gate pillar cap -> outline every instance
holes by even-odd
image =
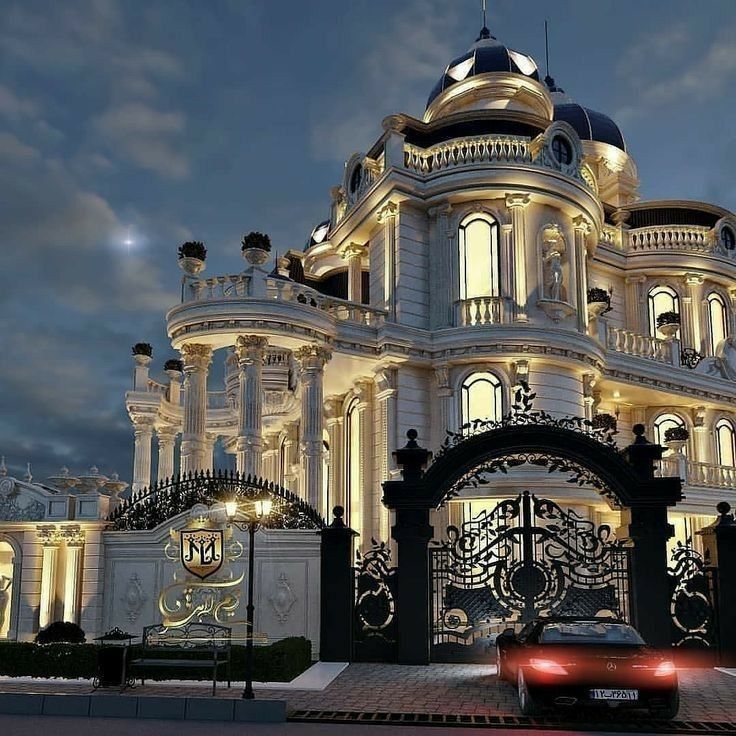
[[[417,442],[418,432],[414,429],[409,429],[406,434],[408,441],[404,448],[398,449],[392,453],[397,463],[401,468],[402,477],[406,480],[415,480],[421,477],[423,471],[432,456],[432,452],[419,446]]]
[[[655,469],[654,463],[662,458],[664,448],[660,445],[649,442],[645,436],[645,428],[643,424],[635,424],[632,430],[635,436],[634,442],[623,450],[623,454],[626,460],[633,466],[634,470],[640,477],[647,478],[653,478]]]
[[[346,525],[343,519],[344,513],[345,511],[343,507],[338,505],[333,508],[333,521],[327,526],[317,532],[317,534],[322,535],[326,534],[331,535],[339,534],[340,535],[344,534],[351,537],[354,536],[359,536],[358,533]]]

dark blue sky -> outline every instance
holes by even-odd
[[[449,60],[467,48],[478,33],[480,1],[472,0],[324,0],[309,2],[250,0],[62,0],[4,0],[0,17],[0,343],[0,449],[13,473],[20,474],[30,460],[38,480],[65,464],[77,473],[95,462],[104,471],[130,477],[132,436],[122,400],[131,379],[130,344],[141,339],[155,344],[154,376],[169,355],[162,314],[176,299],[179,276],[175,247],[186,238],[204,239],[209,249],[208,274],[240,271],[239,239],[249,229],[267,231],[279,251],[301,246],[312,226],[328,214],[329,188],[340,180],[343,161],[355,150],[366,150],[378,135],[383,115],[402,111],[421,117],[427,95]],[[543,61],[545,16],[551,22],[552,74],[573,98],[618,119],[640,171],[643,196],[705,199],[736,210],[735,159],[736,4],[731,0],[524,0],[490,0],[489,27],[500,40]],[[136,245],[129,250],[121,244],[129,229]]]

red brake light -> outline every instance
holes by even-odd
[[[660,677],[671,676],[676,674],[676,668],[673,662],[669,660],[665,660],[660,662],[655,670],[654,675]]]
[[[536,671],[552,675],[567,675],[568,673],[567,669],[562,665],[550,659],[532,658],[529,661],[530,666]]]

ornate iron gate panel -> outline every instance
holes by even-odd
[[[516,498],[502,501],[493,508],[464,523],[461,529],[451,526],[447,530],[448,538],[431,551],[432,617],[432,657],[437,661],[487,660],[491,636],[509,625],[528,622],[540,614],[593,616],[609,612],[624,619],[629,618],[629,551],[613,538],[610,526],[597,526],[571,510],[565,511],[552,500],[538,498],[525,492]]]
[[[373,539],[371,549],[363,554],[357,552],[357,565],[355,569],[355,597],[353,647],[354,661],[375,662],[395,662],[397,658],[397,623],[396,598],[397,568],[392,566],[390,550],[384,542],[379,543]]]
[[[672,646],[693,650],[713,649],[717,647],[717,624],[713,602],[715,597],[713,570],[707,566],[707,561],[692,545],[692,540],[688,539],[685,543],[679,542],[672,551],[668,571],[671,592]]]

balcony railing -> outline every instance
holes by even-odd
[[[633,356],[644,358],[668,364],[673,364],[671,344],[664,340],[641,334],[622,328],[609,326],[606,332],[606,345],[607,349]]]
[[[484,296],[456,301],[455,306],[455,325],[460,326],[476,326],[500,324],[504,321],[504,303],[501,297]]]
[[[487,135],[460,138],[440,143],[425,149],[409,144],[404,145],[404,162],[406,168],[423,174],[469,164],[493,161],[519,163],[531,163],[532,156],[529,138],[514,136],[494,136]]]
[[[188,282],[182,292],[182,302],[218,300],[223,299],[248,297],[250,293],[250,276],[242,274],[236,274],[192,280]]]
[[[656,226],[635,229],[629,231],[629,249],[633,251],[648,251],[687,250],[699,252],[710,252],[714,249],[710,228],[703,226]]]
[[[736,488],[736,468],[691,460],[680,454],[673,454],[662,458],[660,462],[659,476],[681,476],[686,485],[701,487],[731,489]]]

